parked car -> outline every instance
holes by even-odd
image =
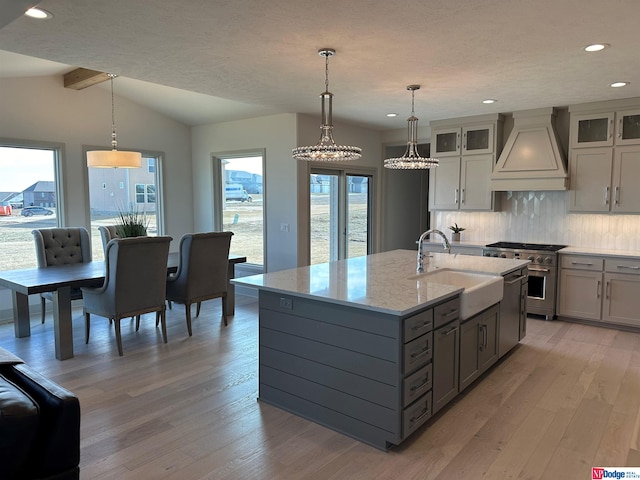
[[[247,201],[252,201],[252,198],[243,187],[241,184],[227,184],[225,187],[225,200],[227,201],[232,200],[236,200],[244,202]]]
[[[23,208],[21,215],[27,217],[38,215],[52,215],[54,212],[51,210],[43,207],[37,206],[29,206]]]

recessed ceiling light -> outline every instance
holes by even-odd
[[[596,44],[591,44],[585,47],[584,50],[588,52],[593,52],[600,51],[604,49],[609,47],[611,45],[604,43],[594,43]]]
[[[495,99],[486,99],[481,102],[484,104],[492,104],[497,102],[497,100]]]
[[[387,113],[386,116],[389,117],[396,117],[399,115],[396,113]]]
[[[32,7],[25,12],[25,15],[31,18],[38,19],[50,19],[54,16],[51,13],[46,10],[36,7]]]
[[[618,88],[626,86],[630,83],[628,82],[614,82],[613,84],[612,82],[610,86],[614,88]]]

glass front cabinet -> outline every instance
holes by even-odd
[[[491,174],[502,145],[502,131],[503,117],[499,114],[490,114],[471,117],[434,121],[430,122],[431,134],[432,156],[439,159],[439,166],[429,172],[429,210],[453,210],[492,211],[497,207],[495,194],[490,187]]]
[[[597,113],[572,115],[571,122],[571,146],[574,148],[640,144],[640,109],[634,109]]]
[[[488,124],[477,126],[467,126],[451,128],[438,128],[434,133],[434,149],[433,153],[436,157],[457,156],[467,154],[482,154],[493,153],[495,149],[495,124]]]

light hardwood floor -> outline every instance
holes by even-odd
[[[591,479],[591,466],[640,466],[640,334],[556,321],[529,320],[526,340],[401,446],[384,453],[345,436],[257,401],[257,302],[238,295],[236,313],[226,328],[222,326],[219,300],[204,302],[201,317],[194,320],[193,337],[187,335],[182,305],[168,312],[168,345],[163,344],[152,315],[144,316],[138,334],[126,320],[122,322],[124,356],[118,358],[113,330],[105,319],[92,318],[91,342],[85,346],[81,311],[74,312],[74,358],[60,362],[54,359],[52,321],[50,315],[43,327],[34,315],[31,338],[14,339],[12,324],[0,325],[0,345],[22,357],[31,366],[77,394],[81,404],[81,479],[368,479]]]

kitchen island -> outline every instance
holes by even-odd
[[[463,288],[431,281],[428,275],[416,276],[416,251],[398,250],[357,258],[237,279],[233,283],[259,288],[259,399],[321,424],[384,450],[399,444],[457,394],[459,389],[459,297]],[[459,255],[431,254],[425,267],[426,274],[443,268],[495,275],[505,275],[527,266],[527,261]],[[493,315],[497,329],[498,307],[482,312]],[[489,341],[488,331],[483,331],[482,344]]]

